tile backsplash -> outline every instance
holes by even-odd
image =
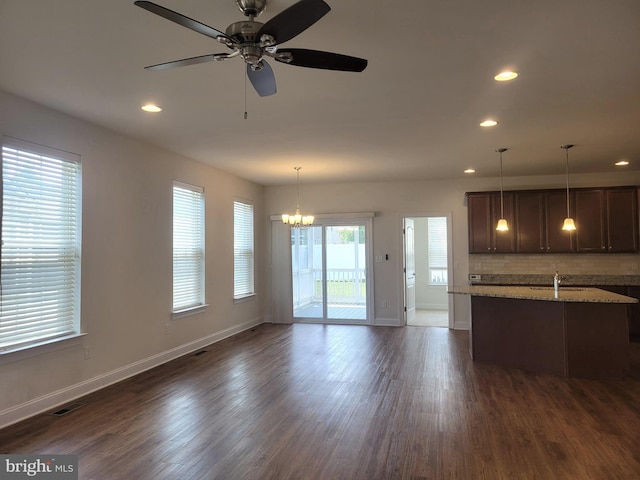
[[[508,254],[492,254],[488,255],[480,254],[469,254],[469,274],[552,274],[558,271],[563,274],[586,275],[640,275],[640,254]]]

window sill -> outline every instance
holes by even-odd
[[[174,320],[194,315],[203,312],[210,305],[206,304],[202,304],[204,305],[199,305],[194,307],[190,307],[185,309],[177,310],[172,312],[172,319]]]
[[[82,343],[82,339],[87,333],[80,333],[49,339],[38,343],[16,348],[10,350],[0,351],[0,365],[21,361],[29,358],[79,345]]]
[[[256,296],[255,292],[241,297],[237,297],[233,299],[233,302],[234,304],[241,303],[253,300]]]

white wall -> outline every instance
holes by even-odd
[[[83,227],[81,320],[84,337],[79,341],[66,343],[65,348],[25,358],[16,354],[0,355],[0,427],[67,401],[80,395],[262,322],[264,287],[262,283],[264,259],[263,187],[172,153],[141,143],[88,123],[0,91],[0,134],[80,154],[82,163]],[[177,320],[171,320],[172,292],[172,183],[175,179],[204,187],[206,202],[206,301],[210,304],[205,312]],[[254,299],[237,304],[233,303],[233,201],[236,196],[253,200],[256,216],[256,287],[258,294]],[[89,347],[91,359],[84,359],[85,347]]]
[[[389,254],[389,260],[374,264],[374,320],[375,324],[400,325],[403,317],[402,250],[402,218],[427,216],[434,214],[451,213],[453,254],[453,269],[450,273],[451,285],[467,285],[469,268],[466,192],[473,191],[499,190],[499,178],[468,178],[463,180],[437,181],[386,182],[323,184],[310,184],[309,179],[300,188],[300,202],[302,213],[317,214],[375,212],[373,220],[373,246],[374,256]],[[573,187],[626,185],[640,184],[640,172],[627,171],[608,174],[575,174],[570,177]],[[265,188],[265,211],[272,216],[291,210],[295,205],[296,193],[295,186],[275,186]],[[513,177],[505,181],[505,189],[563,188],[566,178],[562,175],[555,176]],[[465,329],[469,326],[469,298],[464,296],[455,296],[453,304],[454,328]],[[272,304],[269,298],[265,303],[265,312],[272,313]],[[593,256],[594,266],[598,261],[598,256]],[[269,284],[271,279],[266,278],[265,282]],[[267,252],[272,251],[269,244]]]

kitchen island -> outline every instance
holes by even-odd
[[[629,304],[638,303],[637,299],[595,288],[560,287],[557,293],[552,287],[536,286],[471,286],[453,287],[448,293],[471,295],[470,351],[474,361],[489,363],[555,375],[596,378],[622,377],[629,369],[629,341],[628,326]]]

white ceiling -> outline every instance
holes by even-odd
[[[227,50],[222,44],[134,6],[131,0],[0,0],[0,88],[59,110],[228,171],[264,185],[295,183],[294,166],[302,166],[301,180],[306,183],[386,180],[460,178],[465,167],[477,168],[476,176],[497,176],[499,165],[496,147],[510,148],[504,155],[504,176],[564,174],[564,154],[559,145],[574,143],[569,160],[572,172],[612,172],[614,160],[629,159],[629,169],[640,170],[640,2],[636,0],[369,0],[326,0],[333,10],[285,46],[330,51],[369,59],[369,65],[362,74],[302,68],[271,61],[279,89],[275,96],[260,98],[247,81],[248,119],[244,119],[245,85],[244,64],[240,58],[155,72],[142,69],[147,65]],[[230,23],[244,19],[233,0],[153,0],[159,4],[223,31]],[[257,20],[265,22],[296,1],[270,0],[266,12]],[[492,77],[507,66],[520,72],[520,78],[508,83],[496,83]],[[162,114],[144,114],[139,107],[150,100],[163,106]],[[494,117],[500,124],[488,130],[477,125],[487,117]]]

